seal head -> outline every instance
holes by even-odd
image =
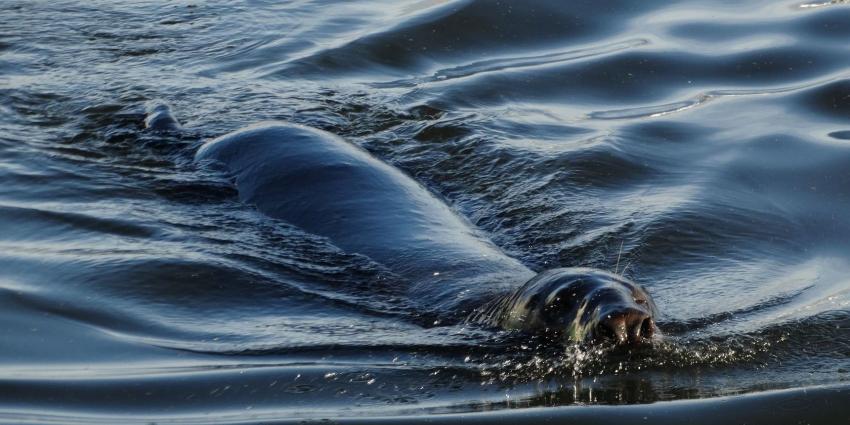
[[[654,319],[657,313],[654,302],[643,288],[622,276],[596,269],[582,268],[560,268],[543,271],[511,294],[494,302],[477,313],[473,320],[505,328],[556,336],[556,338],[576,342],[609,341],[617,345],[634,345],[649,342],[657,332]]]
[[[179,122],[172,113],[171,108],[166,104],[158,103],[154,103],[148,106],[147,116],[145,120],[145,128],[150,131],[157,132],[178,132],[182,128]]]

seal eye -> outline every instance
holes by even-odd
[[[636,298],[633,300],[638,304],[646,304],[646,299]]]

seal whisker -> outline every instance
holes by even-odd
[[[625,274],[627,270],[632,263],[634,261],[630,260],[624,267],[622,271],[622,272],[619,273],[620,275],[625,277]]]
[[[619,250],[614,272],[616,274],[618,274],[618,270],[620,259],[622,252],[624,241],[625,240],[621,240],[621,244]]]

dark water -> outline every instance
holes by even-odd
[[[416,415],[578,404],[640,404],[850,381],[850,6],[841,1],[804,4],[792,1],[350,1],[84,2],[6,0],[0,5],[0,423],[132,422],[134,418],[193,423],[354,416]],[[665,340],[654,349],[621,357],[577,348],[543,349],[521,336],[462,325],[422,324],[381,266],[284,223],[270,220],[237,200],[235,189],[219,170],[194,166],[191,155],[203,141],[256,121],[286,119],[338,133],[404,170],[441,195],[510,254],[535,270],[561,266],[589,266],[619,271],[644,285],[655,296]],[[146,104],[169,102],[187,129],[182,135],[156,135],[142,130]]]

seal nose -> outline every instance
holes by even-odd
[[[646,339],[651,338],[654,332],[654,324],[650,315],[642,311],[633,309],[608,314],[597,326],[597,334],[603,338],[611,340],[619,345],[632,344],[640,344]]]

